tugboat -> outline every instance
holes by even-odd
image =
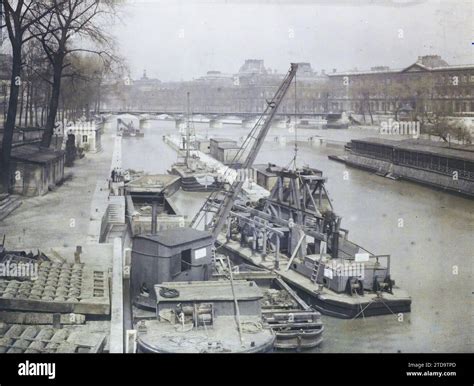
[[[261,316],[260,302],[263,297],[262,292],[254,282],[242,280],[236,281],[178,282],[164,283],[155,286],[157,300],[156,313],[156,318],[149,320],[139,320],[137,327],[138,335],[137,339],[139,352],[167,353],[250,353],[267,352],[272,350],[275,337],[271,329],[265,328]],[[238,312],[234,313],[234,306],[237,307]]]
[[[235,205],[226,231],[219,234],[218,241],[232,258],[244,261],[274,271],[298,291],[304,300],[323,314],[341,318],[352,318],[375,315],[410,312],[411,299],[406,292],[395,286],[390,273],[390,256],[373,254],[348,239],[348,231],[341,228],[341,218],[335,214],[324,184],[326,180],[319,170],[308,168],[291,170],[273,166],[268,169],[277,178],[270,197],[253,206]]]

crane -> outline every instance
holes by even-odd
[[[264,112],[259,118],[253,128],[247,136],[239,150],[232,161],[231,166],[239,165],[244,171],[251,168],[259,152],[268,133],[273,119],[289,87],[297,72],[298,64],[291,62],[291,67],[271,100],[267,101],[267,105]],[[191,222],[191,227],[196,228],[204,221],[204,228],[210,231],[214,240],[216,240],[224,225],[235,201],[241,191],[246,178],[241,178],[237,175],[229,188],[211,193]],[[208,214],[213,214],[209,220]],[[226,169],[229,172],[231,168]]]

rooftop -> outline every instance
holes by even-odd
[[[373,67],[369,70],[360,71],[356,70],[352,70],[340,72],[334,72],[327,75],[330,77],[341,76],[358,75],[381,74],[400,73],[405,72],[414,67],[422,70],[429,71],[455,70],[464,69],[474,69],[474,64],[454,65],[450,65],[438,55],[427,55],[425,56],[419,56],[416,62],[404,68],[392,69],[386,66],[377,66]]]
[[[157,296],[158,302],[164,302],[169,301],[173,302],[197,301],[234,301],[231,284],[227,279],[220,281],[190,282],[166,282],[159,286],[155,286],[155,291]],[[253,281],[241,280],[234,280],[234,288],[236,297],[239,301],[246,300],[259,300],[264,296],[259,288]],[[161,297],[159,293],[161,286],[179,290],[179,296],[171,299]]]
[[[210,138],[210,141],[219,142],[229,142],[236,143],[237,141],[227,138],[217,137],[213,137],[215,138]]]
[[[474,146],[470,145],[464,145],[464,146],[453,144],[449,145],[443,142],[437,142],[428,140],[416,139],[409,139],[399,140],[370,137],[369,138],[357,139],[353,139],[352,142],[362,142],[383,145],[403,150],[413,151],[441,156],[474,162]]]
[[[38,163],[43,164],[56,159],[64,156],[65,152],[63,151],[59,151],[45,148],[41,148],[37,146],[33,145],[27,145],[23,146],[19,146],[12,149],[11,157],[16,160],[24,161],[32,163]]]
[[[244,64],[240,67],[239,72],[239,74],[263,74],[261,75],[267,74],[267,71],[264,66],[264,61],[260,59],[247,59]]]
[[[212,237],[210,233],[211,232],[198,230],[188,227],[170,229],[159,231],[157,234],[141,235],[136,236],[136,238],[141,238],[149,240],[154,241],[159,244],[163,245],[167,247],[173,247],[209,238],[210,244]]]

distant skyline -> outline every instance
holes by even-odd
[[[118,41],[120,52],[127,60],[133,78],[141,77],[145,68],[149,77],[165,81],[190,80],[205,75],[207,71],[213,70],[235,74],[246,59],[264,59],[266,67],[279,72],[286,72],[290,62],[310,62],[314,70],[331,72],[334,67],[339,71],[350,70],[356,67],[361,71],[380,65],[396,68],[402,68],[415,62],[420,55],[438,54],[451,65],[473,63],[472,27],[473,3],[467,0],[416,0],[305,1],[275,0],[266,1],[206,0],[187,1],[181,0],[128,0],[121,11],[123,23],[117,23],[113,31]]]

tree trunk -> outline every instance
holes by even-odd
[[[19,85],[20,91],[20,110],[19,115],[18,126],[20,126],[21,128],[22,122],[23,113],[24,103],[24,95],[25,89],[23,84],[23,80],[21,80],[21,84]]]
[[[49,147],[51,143],[52,138],[54,131],[59,102],[61,82],[62,72],[63,67],[64,55],[58,55],[55,62],[53,66],[53,83],[51,95],[47,120],[45,130],[43,133],[41,144],[42,147]]]
[[[33,104],[34,100],[35,88],[33,87],[33,83],[31,83],[30,86],[30,93],[29,112],[29,126],[32,127],[33,127],[34,124],[33,119]]]
[[[31,92],[31,85],[29,81],[28,82],[26,86],[26,94],[25,113],[24,126],[25,128],[28,127],[29,108],[30,104]]]
[[[4,192],[8,192],[10,188],[10,181],[11,153],[14,130],[16,120],[18,103],[19,89],[19,85],[16,80],[20,80],[21,64],[21,37],[16,41],[12,41],[12,72],[10,82],[10,92],[7,117],[4,127],[4,133],[2,143],[0,163],[0,189]]]

